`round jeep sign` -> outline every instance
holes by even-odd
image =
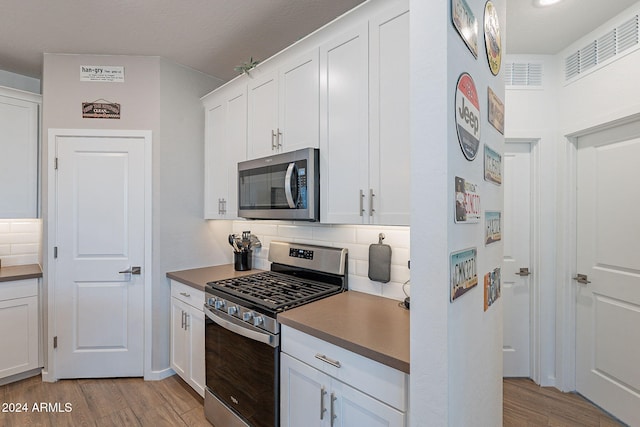
[[[464,156],[470,161],[474,160],[478,151],[480,140],[480,114],[478,97],[476,88],[473,80],[468,73],[463,73],[459,78],[456,89],[455,106],[455,115],[458,140]]]

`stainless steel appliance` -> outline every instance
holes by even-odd
[[[236,278],[211,282],[206,285],[206,303],[204,309],[206,315],[205,336],[206,383],[205,400],[205,415],[212,424],[219,427],[279,427],[279,380],[280,326],[276,319],[277,313],[347,290],[347,249],[278,242],[271,242],[269,249],[270,270]]]
[[[312,147],[291,152],[238,163],[238,215],[245,218],[256,219],[273,219],[319,221],[319,150]]]

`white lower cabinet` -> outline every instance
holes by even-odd
[[[0,379],[34,369],[39,368],[38,355],[39,329],[38,322],[38,279],[27,279],[0,283],[0,339],[3,349],[0,353]]]
[[[204,313],[203,308],[205,299],[204,292],[175,281],[171,281],[171,367],[176,373],[202,396],[204,396],[205,380]]]
[[[379,426],[404,427],[406,423],[408,375],[290,328],[283,325],[281,363],[281,427],[313,426],[342,427]]]

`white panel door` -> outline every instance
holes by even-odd
[[[57,179],[56,222],[58,252],[55,281],[55,328],[58,341],[56,364],[58,378],[143,376],[144,274],[121,273],[135,266],[144,268],[145,204],[145,149],[144,138],[61,136],[55,141],[58,161]]]
[[[530,220],[531,204],[531,196],[530,143],[506,143],[503,157],[504,169],[503,185],[504,189],[503,233],[504,260],[501,274],[502,278],[503,319],[503,377],[530,377],[530,332],[531,328],[530,311],[530,299],[531,276],[518,276],[520,268],[530,268],[530,252],[531,230]]]
[[[640,147],[640,121],[583,137],[578,140],[577,173],[577,273],[587,275],[588,284],[575,281],[577,288],[576,347],[576,390],[631,426],[640,425],[640,309],[640,225],[637,214],[640,210],[640,199],[638,195]]]

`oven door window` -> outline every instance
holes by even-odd
[[[250,425],[258,427],[274,427],[278,425],[278,405],[279,386],[278,382],[279,374],[278,369],[279,347],[274,348],[269,345],[239,335],[220,326],[207,317],[205,331],[206,385],[218,398],[247,421]]]
[[[295,162],[278,164],[243,171],[239,171],[239,208],[245,210],[286,209],[307,209],[307,180],[306,176],[307,160],[300,160]]]

